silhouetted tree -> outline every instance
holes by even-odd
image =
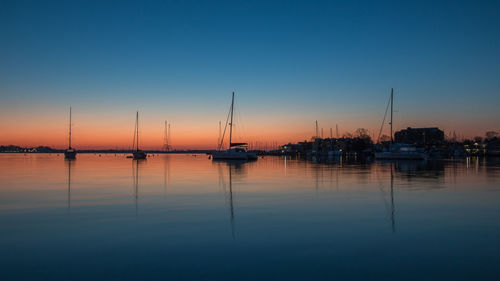
[[[490,140],[495,138],[497,137],[499,133],[495,131],[488,131],[485,133],[486,139],[486,140]]]
[[[382,135],[380,138],[380,142],[387,142],[391,140],[390,136],[386,135]]]
[[[371,137],[368,134],[368,130],[364,128],[358,128],[355,132],[355,136],[362,139],[367,139]]]

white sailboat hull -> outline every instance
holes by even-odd
[[[247,153],[248,152],[223,151],[219,151],[212,153],[212,158],[216,160],[222,160],[220,159],[229,160],[247,160],[249,159]]]

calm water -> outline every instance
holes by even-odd
[[[267,157],[251,163],[212,162],[204,155],[164,155],[137,162],[122,155],[78,155],[77,161],[65,161],[62,155],[34,155],[0,154],[0,280],[334,280],[500,280],[500,164],[476,159],[422,163],[413,162],[354,164],[320,164],[277,157]]]

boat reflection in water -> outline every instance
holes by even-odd
[[[145,159],[140,159],[132,161],[132,166],[133,186],[133,190],[136,215],[138,214],[138,210],[139,190],[139,176],[140,166],[144,160]]]
[[[228,205],[230,217],[230,221],[232,238],[235,239],[235,216],[233,198],[233,174],[238,179],[247,173],[246,169],[247,161],[243,160],[226,160],[224,161],[220,160],[218,161],[216,160],[212,163],[216,163],[218,171],[219,179],[219,187],[222,187],[225,195],[225,199]]]
[[[0,255],[2,280],[158,280],[162,279],[185,280],[241,280],[369,280],[373,279],[390,280],[427,280],[430,275],[446,280],[497,280],[500,248],[498,214],[500,210],[500,163],[480,158],[470,158],[458,161],[356,161],[344,157],[333,163],[315,163],[298,158],[269,156],[257,161],[220,161],[184,154],[169,154],[142,160],[128,160],[109,154],[101,155],[81,154],[77,161],[62,161],[60,156],[45,154],[5,154],[0,154],[0,224],[0,249],[9,255]]]
[[[395,210],[394,197],[394,164],[390,163],[390,205],[389,207],[386,201],[385,202],[385,197],[384,195],[384,200],[389,213],[390,213],[391,226],[393,234],[395,232],[396,232]]]
[[[164,173],[163,183],[164,191],[164,196],[166,197],[168,186],[170,183],[170,159],[171,155],[165,154],[164,157],[164,163],[163,161],[164,167],[163,171]]]
[[[67,169],[68,176],[67,177],[67,207],[69,211],[71,208],[71,177],[72,171],[71,173],[72,167],[73,165],[74,167],[74,159],[65,159],[65,161]]]

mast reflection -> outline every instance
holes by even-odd
[[[166,197],[168,186],[170,183],[170,155],[164,155],[164,184],[163,182],[164,188],[164,198],[166,198]]]
[[[394,195],[394,180],[393,169],[393,165],[391,162],[390,177],[390,187],[391,205],[391,219],[392,231],[394,234],[395,230],[395,214]]]
[[[139,179],[139,166],[142,165],[142,161],[144,161],[144,159],[139,159],[135,160],[132,160],[132,170],[133,180],[134,198],[136,215],[138,215],[138,207]]]
[[[396,214],[394,195],[394,169],[395,163],[386,163],[389,165],[390,169],[389,179],[390,183],[389,188],[389,195],[390,199],[389,203],[386,199],[387,196],[385,186],[386,185],[381,182],[379,182],[379,187],[382,194],[382,196],[386,210],[390,217],[391,225],[392,232],[395,233],[396,231]],[[385,170],[384,173],[385,175]]]
[[[237,178],[240,177],[246,173],[246,165],[247,161],[235,161],[237,160],[229,161],[222,161],[220,160],[215,162],[218,166],[219,180],[219,186],[223,185],[222,186],[229,209],[231,230],[232,238],[235,239],[235,216],[233,198],[233,177],[236,176]],[[223,166],[227,166],[229,181],[228,188],[227,190],[224,177]]]
[[[67,178],[67,208],[69,212],[71,208],[71,169],[74,164],[74,159],[65,159],[65,161],[67,168],[68,175]]]
[[[230,217],[232,234],[232,238],[235,239],[234,222],[234,209],[233,202],[232,183],[232,166],[230,165],[228,165],[229,171],[229,195],[230,213]]]

